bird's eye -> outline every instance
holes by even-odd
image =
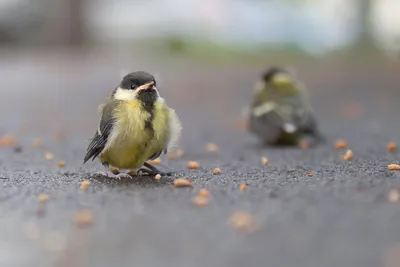
[[[134,84],[132,84],[131,87],[132,90],[136,89],[137,86]]]

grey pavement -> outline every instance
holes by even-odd
[[[400,188],[400,172],[387,171],[387,164],[399,163],[400,153],[386,151],[387,141],[400,142],[400,90],[399,65],[393,62],[329,61],[318,60],[294,63],[300,78],[308,85],[321,130],[327,137],[327,143],[314,149],[282,148],[262,148],[256,139],[237,125],[242,107],[248,103],[255,77],[270,63],[247,63],[231,65],[189,61],[177,58],[157,58],[143,51],[130,57],[121,56],[119,51],[82,54],[36,52],[28,54],[2,51],[0,63],[0,135],[14,134],[23,150],[18,154],[11,148],[0,148],[0,266],[14,267],[43,266],[77,267],[172,266],[299,266],[309,267],[350,266],[355,267],[400,266],[400,203],[389,203],[388,194],[391,189]],[[81,165],[87,143],[97,126],[96,107],[118,82],[120,69],[124,71],[140,69],[155,73],[160,81],[160,92],[181,117],[184,129],[180,146],[185,152],[183,158],[171,160],[162,156],[162,164],[176,171],[173,177],[164,177],[159,181],[146,177],[119,180],[92,177],[94,172],[105,170],[98,162]],[[236,211],[245,211],[251,214],[256,225],[255,232],[240,231],[229,224],[229,219]],[[93,211],[94,216],[91,226],[79,227],[73,223],[74,214],[81,209]],[[332,144],[339,138],[345,139],[354,153],[353,161],[339,160],[344,150],[336,150]],[[201,187],[208,189],[211,194],[207,207],[196,207],[191,201]],[[193,188],[175,188],[172,182],[176,176],[193,180]],[[208,142],[216,143],[220,149],[214,153],[204,151]],[[187,170],[186,163],[190,160],[198,161],[200,170]],[[57,130],[65,134],[65,140],[54,142],[51,137]],[[30,146],[34,138],[43,138],[44,147],[39,148]],[[85,193],[78,188],[83,179],[92,181]],[[39,193],[47,193],[50,198],[46,204],[38,203]],[[44,156],[45,150],[54,153],[54,160],[48,163]],[[270,163],[263,167],[259,161],[262,156],[268,157]],[[222,175],[213,175],[212,170],[218,166],[222,171]],[[247,191],[238,190],[241,183],[247,183]],[[65,168],[57,167],[57,160],[65,161]]]

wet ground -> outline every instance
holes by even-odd
[[[0,147],[0,266],[18,267],[37,266],[94,266],[98,267],[119,266],[302,266],[306,267],[335,266],[400,266],[400,204],[388,200],[389,191],[400,187],[400,172],[388,171],[387,164],[399,163],[400,151],[387,152],[386,143],[393,140],[400,145],[399,66],[393,63],[381,62],[377,63],[312,61],[294,63],[300,77],[308,86],[321,130],[328,138],[327,143],[314,149],[282,148],[261,148],[257,140],[243,129],[239,121],[242,107],[249,101],[254,80],[268,63],[226,65],[192,62],[178,58],[158,59],[142,50],[131,57],[121,56],[121,51],[98,51],[90,53],[50,53],[37,51],[33,53],[1,53],[0,70],[0,134],[15,136],[23,151],[16,153],[12,147]],[[160,163],[177,171],[174,177],[163,177],[160,181],[150,178],[137,178],[121,180],[94,178],[93,173],[104,169],[98,162],[81,165],[87,143],[97,126],[97,106],[116,85],[122,73],[142,69],[156,74],[161,93],[181,117],[184,129],[180,147],[185,151],[182,158],[173,160],[163,157]],[[229,220],[238,210],[251,214],[250,231],[234,229]],[[340,160],[344,150],[336,150],[333,145],[337,138],[344,138],[354,153],[353,161]],[[74,223],[74,215],[82,209],[93,213],[92,224],[82,228]],[[202,187],[211,192],[208,205],[200,208],[192,204],[192,199]],[[172,182],[175,177],[184,177],[193,180],[192,188],[175,188]],[[186,162],[196,160],[201,167],[197,170],[187,170]],[[211,142],[219,146],[218,152],[206,152],[205,145]],[[46,193],[50,198],[45,204],[37,202],[39,193]],[[78,187],[84,179],[91,182],[85,192]],[[43,147],[32,147],[32,140],[42,138]],[[262,155],[270,160],[266,167],[259,163]],[[55,155],[52,161],[45,160],[46,150]],[[217,166],[223,171],[221,175],[211,174]],[[248,184],[245,191],[239,190],[240,184]],[[56,166],[59,160],[66,162],[64,167]]]

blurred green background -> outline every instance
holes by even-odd
[[[102,0],[0,0],[0,43],[5,46],[39,46],[60,45],[64,46],[101,45],[126,45],[150,47],[160,52],[180,54],[190,57],[217,59],[230,59],[238,57],[263,58],[278,54],[322,56],[352,50],[374,50],[391,57],[396,57],[400,47],[400,17],[397,12],[400,8],[400,3],[396,0],[234,0],[172,0],[168,1],[154,0],[147,1],[125,0],[112,1]]]

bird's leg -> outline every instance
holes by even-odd
[[[147,162],[145,162],[144,165],[144,167],[140,168],[138,172],[141,172],[148,175],[158,175],[156,174],[165,175],[171,175],[171,173],[165,173],[159,170],[155,167]]]

